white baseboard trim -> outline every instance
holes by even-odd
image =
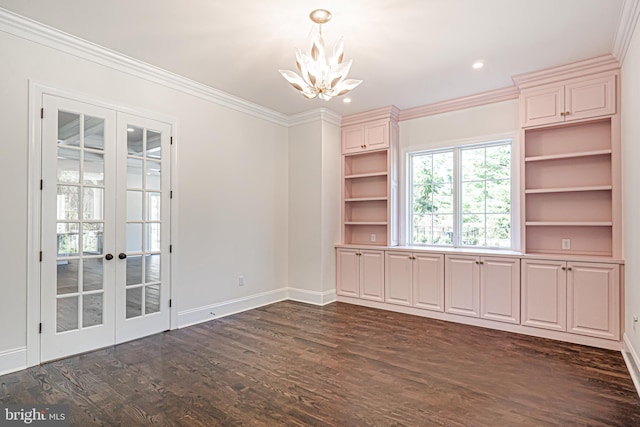
[[[622,351],[622,355],[624,359],[637,392],[640,397],[640,359],[638,355],[630,341],[627,334],[625,332],[623,341],[624,347]]]
[[[22,370],[27,368],[27,348],[25,347],[18,348],[4,351],[0,352],[0,375],[3,375]]]
[[[218,303],[210,305],[182,311],[178,312],[178,328],[182,328],[204,322],[249,310],[288,299],[288,288],[278,289]]]
[[[336,301],[336,293],[335,289],[327,291],[321,292],[316,291],[312,291],[296,288],[288,288],[288,299],[294,301],[316,305],[321,306],[331,303]]]
[[[516,324],[507,323],[496,321],[441,312],[427,310],[413,307],[390,304],[382,302],[370,301],[352,297],[338,296],[337,301],[374,308],[441,320],[508,332],[578,344],[618,351],[622,350],[622,342],[618,341],[573,334],[564,332],[543,329]]]

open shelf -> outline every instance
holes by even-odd
[[[547,155],[538,156],[530,157],[525,158],[525,162],[531,162],[549,160],[569,158],[574,158],[594,156],[605,155],[610,155],[613,151],[610,149],[605,149],[601,150],[598,150],[581,152],[567,153]]]
[[[526,233],[526,253],[580,254],[585,255],[608,256],[612,256],[612,229],[611,224],[607,226],[583,226],[579,225],[565,226],[544,225],[538,226],[527,226]],[[562,250],[562,239],[569,239],[571,243],[571,250]]]
[[[526,189],[524,193],[528,194],[553,193],[583,192],[598,191],[608,190],[612,190],[612,185],[604,185],[602,186],[597,186],[575,187],[542,188],[534,189]]]
[[[387,176],[388,174],[386,171],[384,172],[377,172],[361,174],[355,174],[345,176],[345,179],[354,179],[372,177]]]
[[[524,225],[531,226],[566,226],[570,227],[579,226],[612,226],[612,222],[608,221],[546,221],[527,221]]]
[[[365,153],[361,153],[350,155],[345,155],[344,160],[344,178],[351,178],[361,176],[370,176],[382,174],[386,175],[388,171],[388,150]]]
[[[586,153],[594,151],[611,150],[611,119],[606,119],[590,122],[560,126],[556,126],[530,130],[526,130],[525,148],[524,159],[545,156],[550,156],[567,155],[574,156],[578,153]]]
[[[525,170],[525,176],[526,188],[529,190],[534,189],[584,187],[594,187],[611,185],[611,156],[607,154],[595,155],[597,156],[561,158],[527,163]]]
[[[362,223],[367,223],[386,224],[388,212],[386,200],[372,200],[368,201],[345,201],[344,212],[344,218],[345,224]]]
[[[363,198],[353,198],[345,199],[345,202],[356,202],[375,201],[384,201],[388,200],[388,197],[365,197]]]
[[[346,223],[344,226],[344,244],[365,245],[372,245],[387,246],[387,227],[386,223],[382,224],[362,223]],[[372,235],[375,236],[375,241],[371,240]]]

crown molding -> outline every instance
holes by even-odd
[[[397,122],[401,111],[395,106],[391,105],[389,106],[383,107],[376,109],[350,115],[342,117],[342,126],[354,125],[377,120],[383,120],[383,119]]]
[[[613,55],[621,65],[623,63],[627,52],[640,15],[640,0],[624,0],[618,23],[618,25],[612,49]]]
[[[88,61],[111,68],[136,77],[171,88],[216,104],[283,126],[289,126],[289,117],[286,115],[184,77],[151,65],[46,25],[1,8],[0,9],[0,31],[52,48]]]
[[[568,79],[596,73],[613,71],[620,69],[620,64],[613,55],[609,54],[585,60],[575,62],[560,66],[512,76],[513,81],[520,90],[535,86],[552,83]]]
[[[288,125],[290,127],[298,126],[314,122],[321,120],[337,126],[341,126],[342,117],[340,114],[326,108],[320,108],[292,115],[289,116]]]
[[[514,86],[504,88],[485,92],[468,96],[416,107],[400,111],[399,121],[404,121],[453,111],[485,105],[508,100],[517,99],[519,95],[518,89]]]

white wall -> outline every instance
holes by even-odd
[[[625,340],[632,348],[636,355],[640,355],[640,325],[634,325],[632,320],[634,315],[640,316],[640,223],[637,218],[640,211],[640,192],[636,186],[640,179],[640,169],[637,164],[640,156],[640,31],[636,30],[629,46],[621,71],[622,80],[621,84],[622,94],[621,100],[622,132],[622,155],[623,169],[622,177],[623,187],[622,191],[623,209],[623,230],[625,269],[625,301],[624,320]]]
[[[2,120],[2,139],[0,143],[0,224],[1,296],[0,304],[0,356],[8,350],[23,348],[26,344],[27,244],[28,114],[28,80],[34,81],[126,107],[142,109],[177,119],[179,126],[176,142],[178,149],[176,198],[177,206],[177,234],[174,238],[174,283],[178,313],[229,300],[286,288],[288,253],[288,129],[284,127],[101,65],[5,33],[0,31],[0,50],[3,60],[0,69],[0,116]],[[238,287],[238,275],[245,275],[246,287]]]
[[[516,99],[465,109],[400,122],[400,151],[418,147],[420,148],[441,143],[506,133],[519,133],[518,112],[518,100]]]
[[[318,120],[290,128],[289,143],[289,285],[291,298],[313,303],[322,304],[335,299],[335,246],[340,240],[340,175],[341,159],[340,127],[324,120]]]

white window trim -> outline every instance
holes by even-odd
[[[521,205],[522,201],[521,176],[522,166],[520,137],[518,132],[505,133],[486,135],[473,138],[445,141],[400,148],[399,182],[399,246],[411,246],[410,233],[411,213],[408,206],[410,198],[409,192],[411,189],[408,168],[410,154],[418,152],[477,145],[508,140],[512,140],[512,168],[511,187],[512,201],[511,214],[512,234],[511,238],[513,251],[521,252]],[[510,250],[506,248],[499,249],[478,247],[456,247],[452,245],[425,245],[429,247],[438,248],[470,249],[487,251]],[[454,209],[457,209],[457,198],[454,198]],[[455,229],[459,226],[454,224]]]

